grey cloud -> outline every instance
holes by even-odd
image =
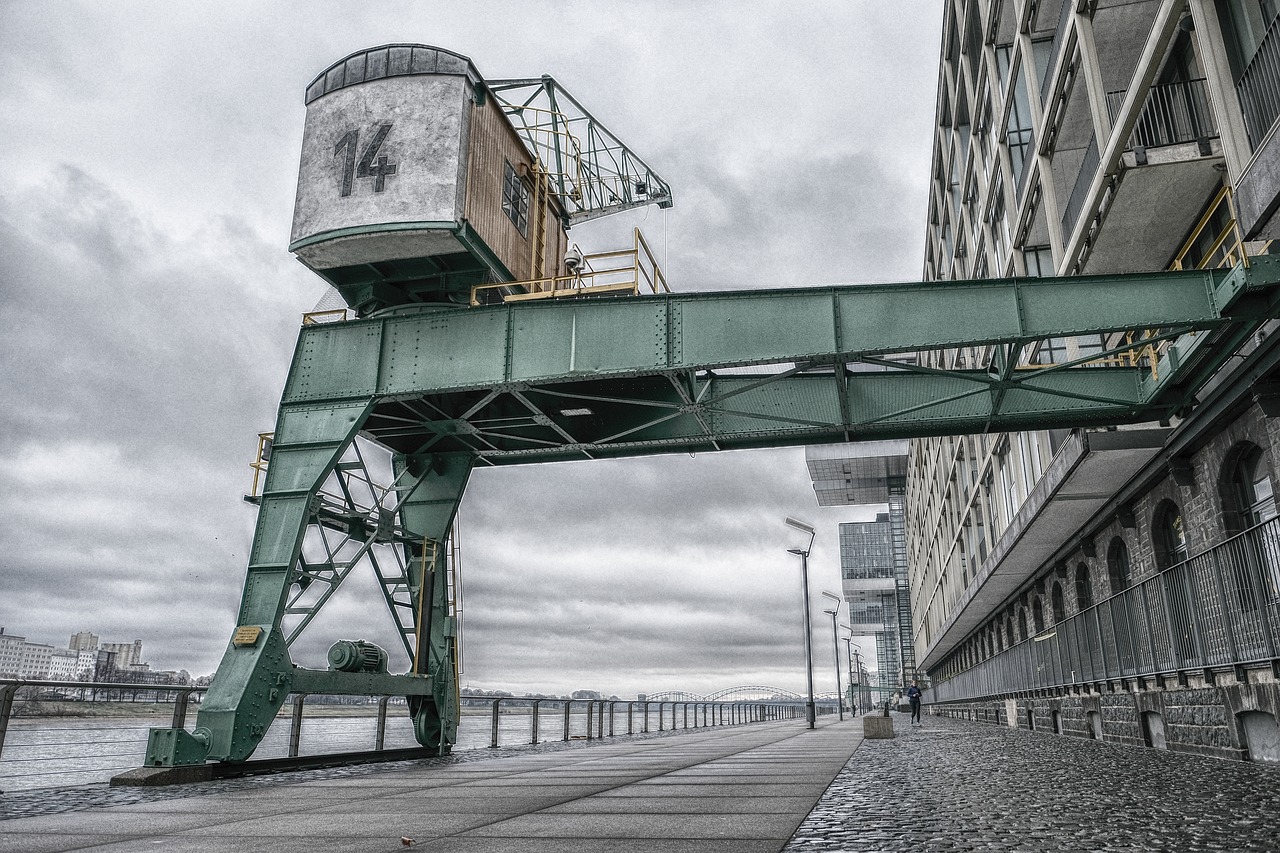
[[[571,233],[588,250],[629,244],[631,226],[642,225],[676,289],[783,286],[917,277],[926,175],[902,164],[927,164],[936,37],[920,42],[920,22],[940,19],[939,2],[900,4],[763,3],[691,10],[685,3],[639,2],[609,10],[584,2],[532,4],[386,3],[377,16],[352,16],[346,3],[231,4],[210,12],[154,3],[11,5],[0,33],[1,194],[0,481],[0,626],[51,643],[87,628],[113,640],[142,638],[152,664],[207,672],[216,665],[234,620],[254,521],[243,501],[257,431],[271,429],[299,319],[324,290],[286,251],[306,82],[335,58],[374,43],[423,40],[466,53],[491,77],[552,73],[672,182],[677,206],[599,220]],[[790,449],[478,471],[462,506],[467,680],[479,686],[541,691],[711,689],[756,681],[797,689],[802,659],[798,573],[781,516],[799,514],[820,526],[811,566],[813,590],[838,587],[834,525],[865,511],[817,509],[800,452]],[[300,659],[318,664],[332,639],[356,636],[398,646],[375,584],[358,571],[295,648]]]

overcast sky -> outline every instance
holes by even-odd
[[[675,290],[919,280],[941,15],[941,0],[790,2],[231,3],[0,1],[0,461],[0,627],[35,641],[64,645],[74,631],[90,630],[110,641],[141,639],[152,667],[212,672],[232,631],[255,514],[245,502],[257,432],[271,429],[300,319],[324,295],[325,285],[287,254],[307,83],[330,63],[358,49],[391,42],[426,42],[468,55],[485,78],[552,75],[671,184],[675,207],[630,213],[575,228],[571,236],[588,251],[619,247],[633,224],[643,228]],[[760,684],[800,691],[804,683],[798,560],[784,550],[804,543],[781,520],[793,514],[820,527],[811,562],[811,590],[839,590],[836,523],[867,518],[867,510],[817,508],[800,448],[485,470],[475,473],[461,510],[465,577],[465,686],[551,692],[590,689],[619,694]],[[324,649],[338,637],[391,641],[388,618],[370,579],[354,576],[296,653],[299,664],[322,665]],[[830,624],[815,603],[816,688],[833,689]],[[525,516],[512,507],[555,505],[556,514]]]

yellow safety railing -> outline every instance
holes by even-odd
[[[274,436],[274,432],[258,433],[258,446],[256,458],[250,465],[254,472],[252,486],[249,497],[256,498],[260,496],[260,487],[264,485],[265,475],[269,463]]]
[[[1248,264],[1248,255],[1238,223],[1231,186],[1222,186],[1175,256],[1168,269],[1172,270],[1221,268],[1234,266],[1238,263]],[[1162,334],[1160,328],[1126,331],[1120,343],[1135,345],[1120,354],[1119,362],[1126,366],[1149,369],[1153,379],[1158,379],[1160,357],[1174,341],[1169,339],[1151,340]]]
[[[525,281],[496,283],[472,286],[470,302],[474,306],[482,305],[481,295],[489,291],[496,291],[505,302],[576,296],[611,295],[637,295],[642,292],[670,292],[670,288],[648,244],[639,229],[633,230],[633,248],[584,255],[580,267],[574,273]]]
[[[1248,266],[1250,254],[1258,254],[1268,250],[1270,243],[1249,245],[1244,242],[1237,218],[1231,188],[1225,185],[1215,196],[1170,263],[1169,270],[1203,269],[1232,267],[1242,262]],[[1153,328],[1116,333],[1106,341],[1107,353],[1090,362],[1095,365],[1134,367],[1149,370],[1153,379],[1158,379],[1160,358],[1173,343],[1173,339],[1163,336],[1167,330]]]

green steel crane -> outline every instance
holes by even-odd
[[[457,724],[457,623],[446,552],[456,511],[474,467],[994,431],[1099,426],[1169,419],[1195,405],[1196,392],[1279,307],[1280,262],[1263,257],[1231,270],[643,295],[614,298],[563,297],[471,306],[469,289],[481,281],[510,283],[508,295],[540,295],[515,278],[520,256],[495,248],[543,215],[562,224],[637,203],[671,204],[668,186],[548,78],[506,82],[491,90],[464,56],[422,45],[386,45],[343,58],[311,83],[292,249],[364,312],[357,320],[302,326],[278,414],[236,626],[193,729],[152,729],[146,764],[164,766],[248,760],[290,692],[406,696],[419,743],[445,751],[455,741]],[[289,648],[358,563],[371,565],[410,662],[408,673],[388,674],[386,653],[368,643],[340,640],[330,651],[327,671],[295,666]],[[1027,354],[1047,339],[1156,329],[1150,340],[1169,344],[1145,366],[1120,364],[1131,343],[1071,362],[1027,369]],[[934,367],[904,355],[969,347],[989,348],[989,361],[971,368]],[[586,132],[555,145],[538,128],[561,132],[569,121],[555,112],[568,102]],[[528,175],[548,176],[547,210],[529,209]],[[389,455],[389,482],[378,486],[367,456],[371,449]],[[538,97],[549,103],[535,122],[532,105]]]

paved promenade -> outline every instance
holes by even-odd
[[[900,853],[910,851],[1280,851],[1280,767],[1200,758],[927,716],[920,729],[895,714],[896,739],[861,741],[861,721],[823,719],[812,733],[799,721],[683,731],[632,739],[462,753],[444,759],[216,782],[176,789],[110,789],[99,787],[1,797],[0,852],[252,851],[256,853],[405,850],[400,838],[413,839],[412,849],[458,853],[575,851],[605,853],[616,851],[740,853]]]
[[[781,850],[860,743],[860,725],[831,723],[826,719],[814,732],[798,721],[698,729],[658,738],[621,739],[578,749],[537,751],[486,760],[464,760],[346,775],[326,774],[310,780],[281,785],[280,777],[243,780],[219,790],[191,790],[189,796],[126,794],[143,801],[0,821],[0,852],[29,853],[80,850],[116,853],[163,850],[172,853],[252,850],[256,853],[404,850],[401,838],[412,839],[412,850],[482,853],[489,851],[644,851],[648,853],[774,853]]]

